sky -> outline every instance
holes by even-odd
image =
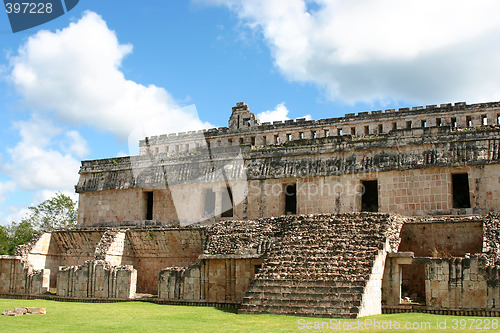
[[[55,20],[25,31],[12,34],[6,12],[0,14],[0,226],[20,221],[30,205],[35,205],[59,192],[78,198],[74,191],[81,161],[137,154],[139,137],[206,128],[226,126],[233,105],[244,101],[263,122],[304,117],[315,119],[338,117],[348,113],[454,102],[478,103],[500,100],[500,1],[417,0],[185,0],[81,0],[74,9]]]

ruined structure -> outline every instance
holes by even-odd
[[[271,313],[331,317],[356,317],[381,313],[411,310],[499,316],[500,310],[499,278],[500,242],[497,213],[500,209],[500,102],[468,105],[461,103],[348,114],[344,117],[310,121],[301,119],[262,124],[243,102],[233,107],[228,127],[144,138],[140,143],[140,155],[82,162],[76,191],[79,195],[79,229],[45,233],[20,249],[18,257],[0,257],[0,294],[42,294],[51,290],[59,296],[86,299],[131,299],[146,294],[157,302],[177,304],[212,304],[239,306],[241,313]]]

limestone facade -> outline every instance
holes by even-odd
[[[349,114],[343,117],[310,121],[302,119],[262,124],[244,102],[233,107],[228,127],[144,138],[140,143],[140,155],[82,162],[76,191],[79,195],[79,229],[43,233],[18,250],[21,257],[0,257],[1,272],[0,293],[38,294],[53,289],[61,297],[130,299],[145,294],[165,302],[241,304],[240,313],[272,313],[311,316],[357,317],[382,313],[382,306],[401,306],[406,300],[436,308],[476,308],[498,311],[498,267],[500,260],[499,212],[500,204],[500,102],[468,105],[461,103]]]

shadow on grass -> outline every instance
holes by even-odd
[[[231,313],[236,314],[238,313],[238,309],[236,308],[229,308],[225,307],[221,307],[219,308],[213,308],[216,309],[218,311],[220,311],[226,313]]]

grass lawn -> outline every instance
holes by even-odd
[[[0,316],[0,332],[157,332],[275,332],[312,331],[316,332],[322,330],[306,329],[306,324],[312,327],[315,322],[331,323],[329,319],[320,319],[265,315],[237,315],[234,310],[205,307],[194,307],[159,305],[139,302],[113,303],[96,304],[88,303],[74,303],[43,300],[20,300],[0,299],[0,312],[15,307],[46,307],[47,315],[36,315],[17,317]],[[463,317],[442,316],[411,313],[413,314],[397,314],[373,316],[359,319],[362,324],[366,320],[383,324],[386,329],[390,322],[393,328],[398,322],[402,329],[406,322],[419,324],[425,322],[430,323],[430,329],[401,330],[376,329],[372,326],[349,330],[348,332],[452,332],[500,332],[498,325],[499,318]],[[464,325],[467,321],[467,329],[463,330],[451,328],[455,322],[460,328],[460,319]],[[489,329],[484,329],[487,321],[497,320],[496,330],[490,323]],[[446,319],[446,329],[436,329],[437,321],[443,323]],[[358,320],[341,320],[342,325],[349,323],[356,325]],[[324,326],[325,331],[334,332],[347,330],[337,329]],[[482,330],[478,330],[476,326],[469,328],[472,322],[476,325],[481,324]]]

